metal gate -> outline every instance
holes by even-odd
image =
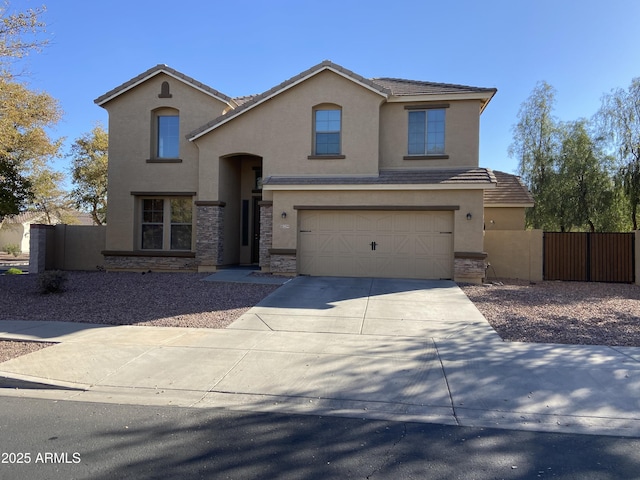
[[[555,280],[597,282],[613,282],[630,283],[635,282],[634,233],[608,233],[572,232],[567,233],[551,232],[545,232],[543,247],[544,251],[543,276],[544,280]]]

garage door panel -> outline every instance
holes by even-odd
[[[299,273],[312,275],[367,276],[410,278],[452,278],[453,262],[453,212],[405,211],[300,211],[300,229],[298,250],[300,254]],[[375,241],[375,250],[371,247]]]

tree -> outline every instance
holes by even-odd
[[[32,208],[45,214],[46,219],[45,223],[52,224],[56,218],[62,219],[66,224],[70,216],[69,211],[73,208],[73,203],[68,197],[68,192],[62,190],[60,186],[65,177],[63,173],[52,169],[46,164],[36,166],[28,177],[32,185],[31,189],[33,196],[31,203]]]
[[[605,154],[599,143],[588,130],[587,120],[579,120],[562,125],[562,143],[557,165],[558,172],[557,189],[559,200],[563,205],[563,216],[560,230],[587,229],[592,232],[617,230],[620,226],[621,220],[619,215],[620,209],[616,207],[615,187],[612,176],[613,159]]]
[[[72,181],[76,186],[71,193],[71,198],[75,201],[77,208],[85,208],[89,210],[95,223],[101,225],[106,222],[107,198],[108,134],[101,125],[96,125],[92,131],[77,139],[72,146],[72,155],[73,160],[72,173]]]
[[[31,190],[31,184],[28,179],[22,176],[14,162],[0,158],[0,227],[6,215],[13,215],[17,214],[24,209],[32,197]]]
[[[37,205],[44,205],[45,186],[61,180],[48,166],[48,160],[57,155],[61,145],[61,141],[53,141],[46,135],[46,128],[56,123],[61,118],[61,112],[56,101],[45,93],[34,92],[15,80],[14,63],[31,53],[39,51],[48,41],[41,38],[45,25],[41,20],[45,7],[18,12],[9,12],[9,4],[6,0],[0,7],[0,227],[6,215],[17,214],[35,201]]]
[[[555,160],[557,156],[559,147],[558,125],[552,114],[555,101],[555,89],[543,81],[538,83],[526,101],[521,105],[518,115],[518,120],[513,129],[513,142],[509,148],[509,155],[518,159],[519,163],[519,174],[530,190],[536,201],[536,205],[527,211],[527,225],[536,228],[551,228],[557,224],[554,196],[556,196],[555,187]]]
[[[14,61],[24,58],[31,52],[38,52],[48,43],[48,39],[41,39],[39,35],[45,32],[45,24],[41,20],[41,16],[47,11],[44,6],[34,9],[29,9],[23,12],[9,13],[9,2],[5,1],[0,7],[0,77],[6,80],[10,80],[15,76],[11,68]]]
[[[29,202],[35,199],[33,187],[37,182],[37,176],[47,169],[49,160],[58,155],[61,147],[61,140],[51,140],[44,129],[54,124],[61,118],[61,111],[56,101],[46,93],[33,92],[20,83],[0,78],[0,169],[3,173],[0,177],[0,197],[6,200],[13,196],[13,201],[3,201],[0,207],[0,225],[6,215],[18,214]]]
[[[597,115],[601,131],[614,148],[618,158],[618,171],[619,181],[622,186],[631,214],[631,218],[634,230],[638,230],[638,206],[640,202],[640,77],[633,79],[627,90],[618,88],[603,96],[601,107]]]

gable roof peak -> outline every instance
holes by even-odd
[[[250,99],[240,104],[237,108],[226,113],[209,122],[196,130],[188,134],[187,137],[191,142],[204,135],[210,131],[268,100],[316,75],[325,70],[329,70],[378,94],[387,99],[390,93],[387,88],[361,76],[352,71],[341,66],[329,60],[323,60],[323,61],[277,85],[259,95],[254,96]]]
[[[117,87],[111,90],[94,100],[97,105],[102,106],[113,99],[161,73],[165,74],[191,86],[196,89],[201,91],[206,94],[211,96],[222,102],[232,106],[232,99],[228,96],[172,68],[165,64],[159,64],[147,70]]]

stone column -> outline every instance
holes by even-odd
[[[483,282],[486,274],[487,263],[486,260],[487,254],[484,252],[454,252],[454,281],[473,283],[479,284]]]
[[[259,265],[263,271],[269,271],[270,267],[270,255],[269,251],[272,245],[273,221],[273,202],[269,201],[259,201],[260,213],[260,228],[259,251]]]
[[[224,212],[225,202],[213,201],[196,201],[195,203],[197,210],[196,233],[196,261],[199,271],[215,271],[216,267],[223,263],[224,240]]]

